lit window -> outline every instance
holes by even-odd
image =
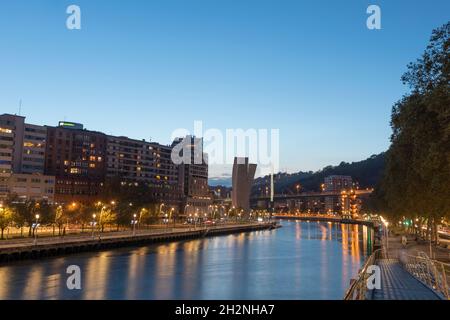
[[[3,133],[12,133],[12,130],[4,128],[0,128],[0,132]]]

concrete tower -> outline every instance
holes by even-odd
[[[232,177],[232,202],[233,206],[237,209],[243,209],[246,214],[250,211],[250,197],[251,189],[253,182],[256,170],[257,164],[249,164],[249,158],[240,158],[236,157],[234,161]]]

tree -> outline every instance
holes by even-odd
[[[64,225],[65,221],[67,221],[66,215],[64,209],[62,205],[58,205],[54,210],[54,214],[55,218],[54,223],[58,228],[58,235],[61,236],[61,232]]]
[[[14,212],[12,208],[8,207],[1,206],[0,209],[0,225],[1,235],[0,239],[3,240],[4,238],[4,230],[9,227],[12,222],[13,222],[14,216]]]
[[[442,217],[449,217],[450,207],[450,102],[449,74],[450,70],[450,22],[433,31],[430,42],[421,58],[415,62],[408,65],[408,70],[402,77],[402,81],[411,88],[411,92],[394,105],[392,112],[391,125],[393,132],[391,138],[391,145],[387,154],[386,167],[383,178],[376,191],[379,202],[384,204],[388,214],[395,219],[408,218],[426,222],[433,239],[437,239],[437,225]]]
[[[111,208],[104,206],[100,208],[100,211],[98,215],[97,214],[99,221],[99,225],[101,232],[105,232],[104,231],[105,226],[110,225],[114,223],[116,223],[117,215],[113,212]]]

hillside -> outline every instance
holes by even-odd
[[[274,178],[275,184],[275,192],[278,194],[283,193],[288,194],[292,194],[296,192],[296,186],[300,183],[302,191],[319,191],[325,177],[331,175],[347,175],[352,176],[353,180],[359,183],[360,188],[374,187],[380,179],[384,169],[385,163],[385,153],[380,153],[362,161],[349,163],[342,162],[337,166],[328,166],[316,172],[300,172],[292,174],[282,173],[277,174]],[[270,176],[265,176],[255,180],[252,192],[254,194],[260,194],[265,187],[270,185]]]

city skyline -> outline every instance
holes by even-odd
[[[316,313],[326,301],[450,300],[450,19],[450,1],[368,0],[129,0],[4,0],[0,5],[0,278],[0,301],[27,301],[102,301],[97,311],[136,311],[139,306],[172,319],[193,318],[293,318],[311,305]],[[64,315],[46,308],[23,308],[37,314]],[[125,300],[130,307],[118,306]]]
[[[174,5],[136,1],[136,6],[124,7],[114,0],[106,5],[91,1],[75,1],[82,9],[82,30],[70,31],[65,28],[67,0],[56,5],[48,1],[29,3],[17,2],[4,4],[0,19],[0,33],[4,43],[0,82],[5,92],[0,98],[1,112],[18,113],[20,99],[22,103],[21,113],[30,123],[54,125],[61,120],[84,123],[87,129],[170,144],[171,133],[178,128],[191,129],[195,120],[202,120],[207,128],[225,129],[230,128],[280,128],[280,169],[289,172],[317,170],[329,165],[362,160],[388,149],[390,132],[389,121],[391,107],[408,90],[399,80],[407,64],[419,56],[430,36],[430,31],[446,22],[449,3],[437,0],[431,8],[424,4],[410,5],[407,1],[377,2],[382,11],[382,30],[368,30],[365,25],[367,4],[364,0],[344,4],[321,2],[316,4],[287,1],[283,7],[270,2],[231,3],[196,1]],[[230,168],[213,170],[210,177],[219,177],[231,173]],[[241,118],[232,117],[236,110],[243,113]]]

